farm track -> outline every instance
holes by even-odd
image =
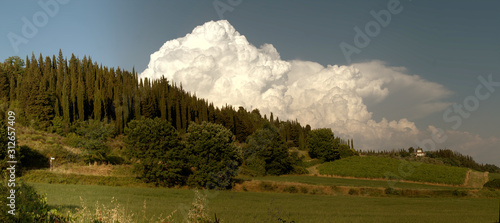
[[[482,188],[484,184],[488,181],[489,177],[489,173],[487,172],[480,172],[472,171],[470,168],[467,172],[464,182],[464,187],[477,188]]]
[[[308,173],[309,171],[309,175],[313,176],[318,175],[319,177],[319,172],[317,168],[320,164],[318,164],[313,166],[312,166],[308,168],[307,169]]]

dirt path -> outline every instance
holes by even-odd
[[[464,187],[478,188],[482,188],[484,184],[488,181],[488,172],[479,172],[473,171],[469,169],[467,172],[466,177],[464,183]]]
[[[309,175],[319,175],[319,172],[317,168],[319,165],[319,164],[312,166],[308,168],[307,169],[309,173]]]

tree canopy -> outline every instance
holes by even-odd
[[[236,146],[234,145],[235,139],[234,135],[227,129],[221,125],[207,122],[203,122],[200,124],[193,124],[188,128],[186,140],[186,147],[187,147],[189,163],[194,173],[188,177],[188,184],[192,186],[211,188],[231,188],[233,181],[233,177],[237,175],[237,170],[241,163],[241,159],[237,152]]]
[[[190,172],[187,165],[187,161],[185,158],[185,147],[181,142],[178,133],[172,125],[168,122],[159,118],[154,119],[132,120],[125,129],[127,148],[128,154],[133,160],[137,158],[136,170],[140,173],[140,177],[149,182],[153,182],[158,185],[167,185],[165,186],[182,185],[185,183]]]
[[[274,175],[278,175],[290,173],[293,169],[292,165],[292,161],[290,157],[284,141],[280,136],[278,130],[270,124],[266,124],[261,128],[254,132],[248,139],[248,144],[244,151],[244,155],[247,166],[254,171],[256,175],[261,175],[265,174]],[[261,167],[262,163],[265,171],[263,174]]]
[[[316,158],[321,159],[325,161],[330,161],[335,160],[340,158],[340,154],[338,150],[340,145],[340,140],[336,139],[331,129],[327,128],[323,128],[321,129],[317,129],[313,130],[309,133],[308,142],[309,154],[311,158]]]

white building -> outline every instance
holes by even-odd
[[[416,156],[422,157],[425,156],[425,151],[424,153],[423,149],[419,148],[417,149],[416,150]]]

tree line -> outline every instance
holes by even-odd
[[[311,128],[309,125],[303,126],[296,120],[281,120],[271,113],[268,118],[266,114],[262,116],[257,108],[249,112],[242,107],[237,108],[227,105],[220,108],[215,106],[210,102],[186,91],[182,88],[182,84],[177,85],[164,78],[152,80],[147,78],[140,79],[134,69],[130,72],[119,68],[115,69],[100,65],[89,57],[79,58],[72,54],[69,60],[60,51],[58,56],[44,57],[40,54],[38,59],[33,55],[25,60],[15,57],[8,58],[0,66],[0,101],[5,107],[15,108],[19,120],[24,124],[33,126],[39,129],[53,131],[63,134],[69,133],[73,124],[88,120],[96,120],[113,124],[114,130],[117,134],[123,133],[127,123],[140,118],[160,118],[169,122],[178,132],[185,132],[191,123],[200,123],[204,121],[223,125],[231,131],[239,142],[245,142],[248,136],[254,132],[265,123],[269,122],[276,127],[288,147],[298,147],[306,150],[306,139]]]
[[[164,78],[152,80],[146,78],[140,79],[134,69],[130,72],[117,68],[110,68],[101,65],[86,56],[81,60],[72,54],[68,61],[59,50],[59,56],[45,57],[41,55],[37,58],[33,55],[25,60],[15,57],[10,57],[0,64],[0,111],[15,110],[17,122],[44,131],[54,132],[66,137],[66,143],[70,146],[84,149],[80,155],[70,154],[65,158],[74,162],[99,162],[104,161],[119,164],[125,162],[134,163],[139,176],[146,181],[165,186],[183,185],[227,188],[231,186],[233,178],[238,172],[254,176],[296,173],[306,173],[305,167],[301,166],[302,159],[297,152],[289,152],[289,148],[296,147],[302,150],[310,150],[311,157],[325,161],[329,161],[356,154],[353,148],[353,139],[345,140],[334,136],[330,129],[311,130],[309,125],[303,126],[296,120],[281,120],[272,113],[261,115],[258,109],[247,111],[244,107],[235,108],[229,105],[219,108],[206,100],[184,90],[181,84],[172,83]],[[109,137],[124,135],[127,148],[125,157],[118,157],[110,152],[110,148],[105,142]],[[0,158],[5,157],[3,152]]]

